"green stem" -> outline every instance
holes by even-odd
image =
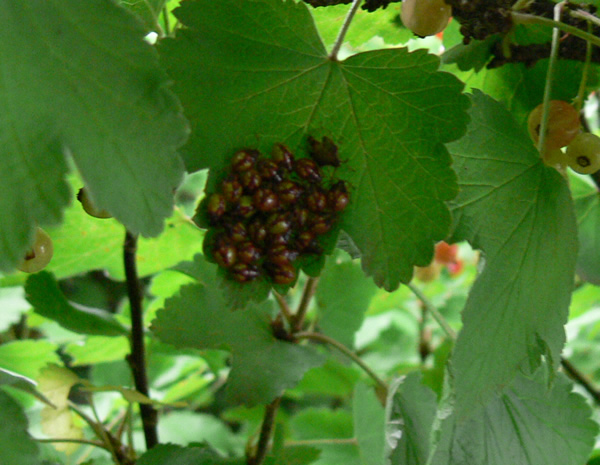
[[[590,65],[591,61],[592,51],[592,46],[590,42],[586,42],[586,55],[584,65],[582,72],[582,76],[579,87],[577,96],[575,100],[575,107],[579,113],[582,108],[584,103],[585,97],[585,92]],[[588,31],[591,31],[592,27],[591,23],[588,22]]]
[[[354,17],[362,1],[363,0],[353,0],[352,6],[348,12],[343,24],[333,46],[332,50],[329,56],[330,60],[337,60],[337,56],[342,45],[347,32]]]
[[[358,365],[385,391],[387,396],[388,385],[374,373],[368,365],[353,352],[345,346],[336,340],[320,333],[305,331],[307,332],[300,332],[293,335],[298,339],[309,339],[325,343],[332,346],[355,362]]]
[[[596,16],[584,10],[579,9],[570,12],[571,16],[581,19],[583,19],[600,26],[600,18],[596,17]],[[588,28],[588,33],[591,33],[589,29]]]
[[[171,35],[170,21],[169,16],[169,12],[167,6],[165,5],[162,9],[162,13],[164,22],[165,30],[165,34],[167,37]]]
[[[270,440],[272,435],[275,422],[275,417],[281,401],[281,397],[278,397],[266,406],[258,442],[255,454],[251,457],[248,457],[247,462],[248,465],[260,465],[264,460],[267,454]]]
[[[281,312],[284,317],[289,324],[291,324],[293,320],[293,316],[290,308],[286,300],[278,292],[274,291],[273,290],[273,294],[279,306]]]
[[[356,438],[332,438],[330,439],[322,439],[300,440],[290,440],[285,442],[285,446],[289,447],[300,446],[309,446],[332,445],[358,445],[358,442]]]
[[[58,438],[34,438],[35,441],[42,443],[74,443],[93,446],[104,449],[109,451],[108,447],[104,444],[97,441],[82,439]]]
[[[575,27],[558,21],[543,17],[529,14],[513,12],[512,16],[514,24],[538,24],[556,28],[572,35],[580,38],[600,47],[600,38],[579,29]]]
[[[449,325],[444,317],[424,294],[422,291],[411,283],[407,284],[407,286],[416,296],[423,304],[425,308],[432,316],[446,334],[452,341],[456,341],[457,336],[453,329]]]
[[[559,31],[558,27],[554,27],[552,37],[551,51],[546,78],[543,99],[543,109],[538,144],[537,148],[540,154],[544,154],[545,141],[547,133],[548,119],[552,85],[554,70],[558,55],[558,51]],[[559,2],[554,9],[554,14],[555,22],[560,23],[560,19],[564,2]]]
[[[293,333],[297,332],[301,330],[304,323],[304,319],[309,307],[310,302],[316,290],[318,283],[318,278],[309,278],[306,283],[303,293],[302,298],[297,311],[292,317],[291,332]]]

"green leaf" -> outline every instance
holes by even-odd
[[[388,427],[387,436],[389,452],[390,465],[420,465],[425,464],[430,452],[430,437],[433,423],[436,413],[436,396],[430,389],[422,384],[420,373],[411,373],[410,375],[397,379],[390,388],[388,398],[387,413]]]
[[[138,465],[235,465],[245,465],[245,459],[226,459],[217,455],[216,453],[205,447],[183,447],[171,444],[160,444],[143,454],[136,463]]]
[[[163,41],[160,48],[193,127],[193,137],[182,151],[189,171],[207,167],[212,170],[207,189],[211,190],[237,148],[254,145],[267,154],[275,142],[286,143],[299,157],[305,150],[307,134],[326,134],[339,144],[340,157],[345,161],[335,174],[352,185],[350,206],[344,213],[341,225],[362,253],[362,267],[379,285],[391,290],[410,280],[414,264],[426,265],[432,257],[434,241],[445,238],[451,218],[444,202],[457,194],[456,178],[450,167],[451,161],[442,143],[456,139],[465,131],[467,100],[461,93],[462,85],[454,76],[438,71],[439,59],[421,50],[412,53],[400,48],[357,54],[343,61],[329,59],[317,33],[311,16],[305,4],[279,0],[221,1],[186,1],[174,12],[186,27],[180,30],[176,38]]]
[[[359,46],[375,38],[376,36],[384,40],[386,44],[397,44],[404,43],[415,36],[409,29],[401,27],[400,16],[400,4],[390,4],[384,9],[379,9],[373,12],[369,12],[363,9],[358,10],[346,35],[344,41],[354,47]],[[350,7],[349,5],[336,5],[325,8],[309,8],[315,22],[320,36],[329,49],[334,44]]]
[[[37,443],[31,438],[27,432],[28,426],[28,421],[21,407],[4,391],[0,389],[0,421],[2,425],[0,429],[0,460],[3,465],[39,465],[39,451]]]
[[[179,348],[216,349],[226,349],[232,352],[232,366],[227,385],[227,400],[235,404],[242,403],[250,406],[260,403],[266,403],[297,383],[307,370],[323,363],[324,359],[312,348],[278,340],[273,335],[269,319],[270,301],[260,305],[250,305],[246,309],[233,312],[229,311],[222,293],[218,287],[215,266],[205,261],[196,261],[196,272],[201,278],[200,283],[184,286],[178,295],[166,301],[164,309],[158,311],[156,319],[152,322],[152,329],[158,338]]]
[[[578,226],[579,252],[577,262],[577,273],[583,279],[595,285],[600,285],[600,227],[599,223],[600,219],[600,197],[597,188],[582,178],[574,175],[570,177],[571,188],[577,217]]]
[[[166,0],[137,0],[133,1],[129,0],[120,0],[119,2],[121,6],[128,9],[137,15],[143,22],[146,27],[150,30],[159,31],[160,29],[157,23],[158,16],[160,15],[162,9],[168,1]]]
[[[58,323],[63,327],[71,331],[81,334],[112,336],[119,336],[128,335],[129,331],[115,319],[111,313],[99,309],[77,306],[69,303],[59,288],[54,276],[50,272],[43,271],[32,275],[28,278],[25,289],[27,299],[33,307],[35,312]]]
[[[37,379],[40,370],[48,364],[59,364],[60,360],[57,354],[58,349],[57,345],[48,341],[41,340],[37,341],[31,340],[17,340],[0,345],[0,367],[27,377]]]
[[[452,371],[456,380],[456,407],[462,416],[476,408],[509,383],[521,368],[532,371],[538,366],[543,354],[556,368],[565,339],[563,326],[566,322],[577,253],[576,227],[570,195],[565,181],[557,171],[544,165],[532,143],[503,106],[478,91],[472,97],[471,125],[465,137],[450,146],[462,190],[452,206],[456,224],[453,241],[468,240],[473,247],[483,251],[484,266],[469,295],[463,314],[463,327],[457,340],[452,360]]]
[[[183,169],[175,150],[186,138],[187,128],[177,100],[167,88],[167,75],[159,68],[155,51],[143,39],[146,32],[137,19],[109,0],[57,0],[33,3],[3,0],[0,5],[5,23],[0,34],[1,73],[4,77],[0,91],[1,118],[0,123],[0,184],[4,187],[0,202],[0,224],[3,240],[0,244],[0,270],[11,270],[19,263],[32,240],[36,223],[47,225],[59,223],[62,211],[72,198],[64,178],[67,171],[66,155],[71,155],[97,206],[110,212],[133,232],[155,237],[163,229],[163,220],[171,214],[173,206],[173,190],[182,179]]]
[[[373,389],[360,382],[355,388],[353,400],[354,432],[358,444],[360,460],[361,465],[380,465],[384,463],[385,436],[385,412]]]
[[[360,327],[371,299],[375,293],[376,289],[372,282],[365,279],[359,265],[351,261],[345,261],[332,257],[324,269],[316,294],[316,298],[319,314],[318,325],[320,330],[348,347],[354,347],[354,334]]]
[[[64,349],[66,353],[72,358],[71,363],[74,366],[93,365],[121,360],[124,360],[125,356],[130,352],[130,348],[128,338],[120,337],[91,336],[86,338],[85,343],[76,342],[67,344]]]
[[[52,406],[52,403],[40,392],[36,388],[37,385],[35,381],[7,370],[0,368],[0,385],[7,385],[28,393],[32,395],[42,402]]]
[[[454,415],[442,422],[440,442],[437,449],[427,464],[470,465],[505,465],[509,464],[530,465],[581,465],[592,451],[595,436],[598,432],[598,425],[590,419],[591,410],[583,397],[572,392],[572,384],[560,373],[550,390],[542,369],[537,374],[530,378],[522,376],[517,377],[505,393],[493,399],[475,416],[467,421],[459,421]]]

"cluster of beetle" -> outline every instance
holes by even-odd
[[[321,166],[340,166],[336,145],[326,136],[320,142],[310,136],[308,140],[310,158],[296,158],[284,144],[275,144],[270,158],[265,157],[256,149],[243,149],[234,154],[229,171],[221,182],[218,191],[207,195],[200,207],[208,219],[209,229],[204,243],[205,252],[234,280],[243,283],[252,281],[262,276],[267,277],[275,284],[284,285],[293,283],[297,277],[297,269],[294,262],[303,256],[320,254],[324,252],[318,240],[319,236],[329,232],[349,203],[349,193],[346,182],[332,178],[325,179]]]

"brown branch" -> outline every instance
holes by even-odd
[[[318,283],[318,278],[314,278],[310,277],[306,283],[303,293],[302,298],[297,311],[293,316],[291,324],[291,333],[293,334],[301,330],[304,323],[304,319],[309,306],[310,302],[316,291]]]
[[[253,456],[247,458],[247,465],[260,465],[264,460],[267,454],[275,422],[275,417],[281,401],[281,397],[278,397],[266,406],[256,451]]]
[[[127,357],[132,373],[136,390],[149,398],[149,391],[146,365],[142,303],[142,294],[136,266],[137,236],[126,230],[124,245],[124,263],[128,296],[129,297],[132,327],[130,340],[131,352]],[[158,414],[156,410],[151,404],[139,404],[147,450],[158,444],[157,421]]]
[[[568,359],[561,357],[561,364],[566,373],[575,381],[585,389],[590,395],[599,406],[600,404],[600,391],[595,387],[592,384],[587,378],[587,377],[580,372]]]

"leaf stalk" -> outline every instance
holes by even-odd
[[[337,61],[338,57],[337,56],[340,50],[351,23],[362,1],[363,0],[353,0],[352,6],[348,12],[343,24],[334,43],[332,50],[329,56],[331,60]]]

